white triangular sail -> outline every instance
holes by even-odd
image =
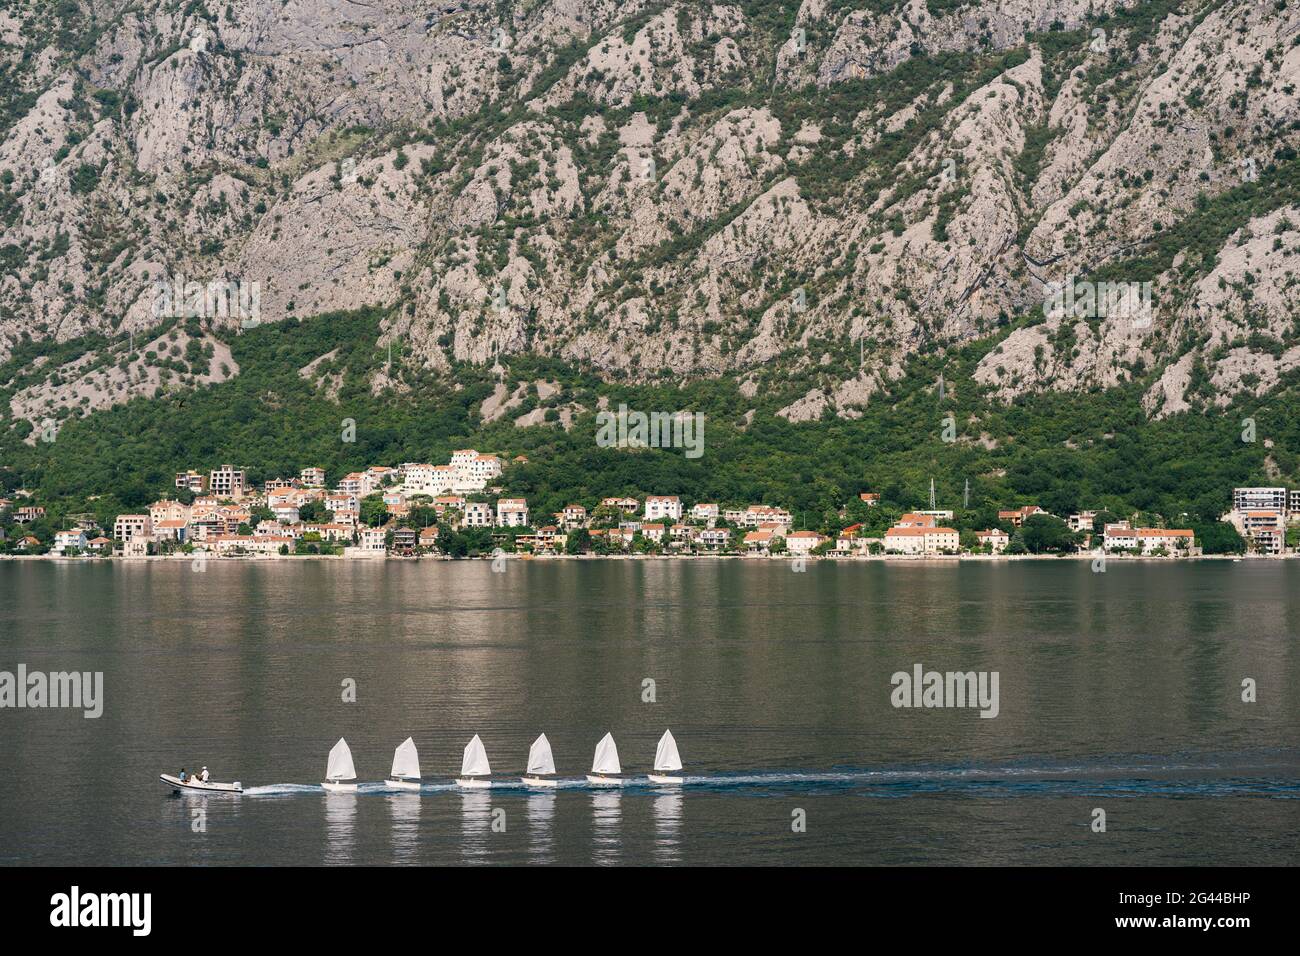
[[[592,769],[592,773],[599,774],[621,774],[621,767],[615,742],[611,734],[607,733],[599,742],[595,751]]]
[[[341,738],[329,752],[326,777],[326,781],[349,780],[356,780],[356,773],[351,753],[345,739]]]
[[[678,771],[682,769],[682,761],[675,740],[670,730],[666,730],[658,743],[654,763],[654,771]]]
[[[531,745],[528,757],[527,773],[544,775],[555,774],[556,771],[550,744],[544,732]]]
[[[391,776],[395,779],[420,779],[420,770],[417,750],[412,738],[408,737],[404,742],[397,747],[394,753]]]
[[[485,776],[491,773],[490,767],[484,746],[478,735],[476,734],[464,749],[461,772],[462,776]]]

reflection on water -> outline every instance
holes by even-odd
[[[677,862],[680,855],[681,831],[683,808],[683,796],[679,790],[655,796],[653,803],[653,811],[656,835],[654,844],[656,861],[664,863]]]
[[[554,863],[554,825],[556,793],[547,791],[529,793],[526,799],[526,810],[529,827],[529,836],[530,858],[537,863]]]
[[[393,861],[397,863],[414,863],[416,859],[421,803],[420,796],[415,791],[386,796],[390,812],[392,829]]]
[[[1087,562],[939,563],[823,562],[794,575],[783,562],[698,561],[518,562],[503,576],[485,562],[211,562],[203,575],[184,562],[96,563],[0,562],[0,667],[104,672],[105,706],[101,720],[57,709],[6,710],[0,717],[0,865],[156,864],[287,865],[552,861],[559,865],[622,864],[940,863],[1005,864],[1288,864],[1300,857],[1300,708],[1284,689],[1300,685],[1300,561],[1163,563],[1115,561],[1095,575]],[[608,729],[636,767],[644,769],[665,726],[673,726],[692,766],[711,768],[676,794],[644,782],[593,796],[577,780],[532,800],[517,785],[466,793],[427,783],[415,809],[368,784],[357,796],[321,793],[322,757],[337,738],[338,680],[363,662],[369,691],[348,707],[347,737],[358,767],[372,779],[389,767],[395,743],[412,734],[425,764],[454,772],[473,733],[520,771],[531,740],[545,727],[561,769],[576,775]],[[891,675],[920,663],[927,669],[1000,673],[1000,716],[983,720],[971,709],[894,708]],[[246,784],[244,797],[171,800],[157,783],[158,773],[201,761]],[[1125,834],[1102,841],[1077,823],[1100,793],[1125,797]],[[791,843],[789,808],[813,804],[818,822],[809,839]],[[636,690],[649,674],[661,689],[651,717]],[[1261,680],[1257,703],[1241,702],[1242,678]],[[509,832],[492,832],[492,809],[509,813]],[[206,832],[195,830],[192,809],[206,809]]]
[[[491,798],[487,790],[463,790],[460,795],[461,799],[461,855],[466,862],[477,863],[486,862],[490,853],[489,842],[491,838],[492,815]]]
[[[621,791],[616,788],[593,790],[591,799],[593,832],[593,862],[604,865],[618,862],[621,845]]]
[[[352,862],[356,844],[355,833],[355,823],[357,807],[357,794],[349,792],[327,792],[325,797],[326,843],[325,863],[329,865],[347,864]]]

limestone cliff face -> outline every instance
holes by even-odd
[[[1296,363],[1296,149],[1300,136],[1300,5],[1242,0],[804,0],[803,4],[564,1],[235,0],[219,5],[83,0],[74,6],[15,5],[0,14],[0,59],[6,83],[0,127],[0,360],[24,337],[70,339],[87,332],[146,335],[158,324],[157,281],[229,279],[257,286],[261,322],[373,304],[392,308],[384,332],[410,362],[436,369],[533,350],[586,364],[610,377],[727,376],[788,391],[787,417],[852,416],[916,353],[994,337],[976,376],[1000,396],[1150,381],[1146,407],[1155,416],[1268,389]],[[1042,307],[1053,285],[1090,277],[1149,286],[1152,309],[1080,314]],[[60,404],[45,394],[24,396],[22,412]]]

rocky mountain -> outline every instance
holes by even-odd
[[[137,4],[116,0],[13,1],[0,6],[0,362],[31,341],[93,341],[94,356],[69,356],[10,401],[12,417],[82,414],[137,394],[197,386],[239,374],[221,341],[251,317],[262,323],[372,305],[386,308],[382,337],[399,359],[374,387],[535,352],[633,382],[732,376],[746,393],[787,391],[786,418],[856,417],[915,354],[986,344],[974,378],[998,399],[1141,382],[1146,412],[1157,417],[1266,392],[1300,364],[1297,281],[1300,264],[1300,3],[1275,0],[747,0],[737,2],[236,0]],[[191,288],[226,282],[231,302],[207,300],[201,329],[160,341],[159,325]],[[164,375],[138,355],[136,339],[171,363]],[[80,385],[79,363],[100,369],[101,381]],[[490,410],[499,415],[510,396],[502,384]]]

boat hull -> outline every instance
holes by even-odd
[[[327,782],[321,782],[322,788],[328,792],[356,792],[359,786],[354,782]]]
[[[625,782],[624,778],[620,777],[596,774],[587,774],[587,781],[594,786],[615,787],[623,786]]]
[[[206,783],[198,781],[182,781],[177,777],[167,774],[160,774],[159,778],[167,788],[177,793],[224,794],[242,794],[242,786],[239,782],[229,783],[219,783],[210,781]]]
[[[385,786],[391,789],[395,789],[409,791],[419,791],[421,786],[420,780],[400,779],[396,779],[390,778],[385,780]]]
[[[524,785],[529,787],[546,788],[554,788],[558,786],[558,780],[553,778],[530,776],[525,776],[520,779]]]
[[[460,787],[466,789],[487,789],[491,787],[493,783],[489,780],[480,778],[456,778],[455,783]]]
[[[649,774],[648,779],[651,783],[662,784],[679,785],[684,782],[684,777],[676,776],[653,774]]]

